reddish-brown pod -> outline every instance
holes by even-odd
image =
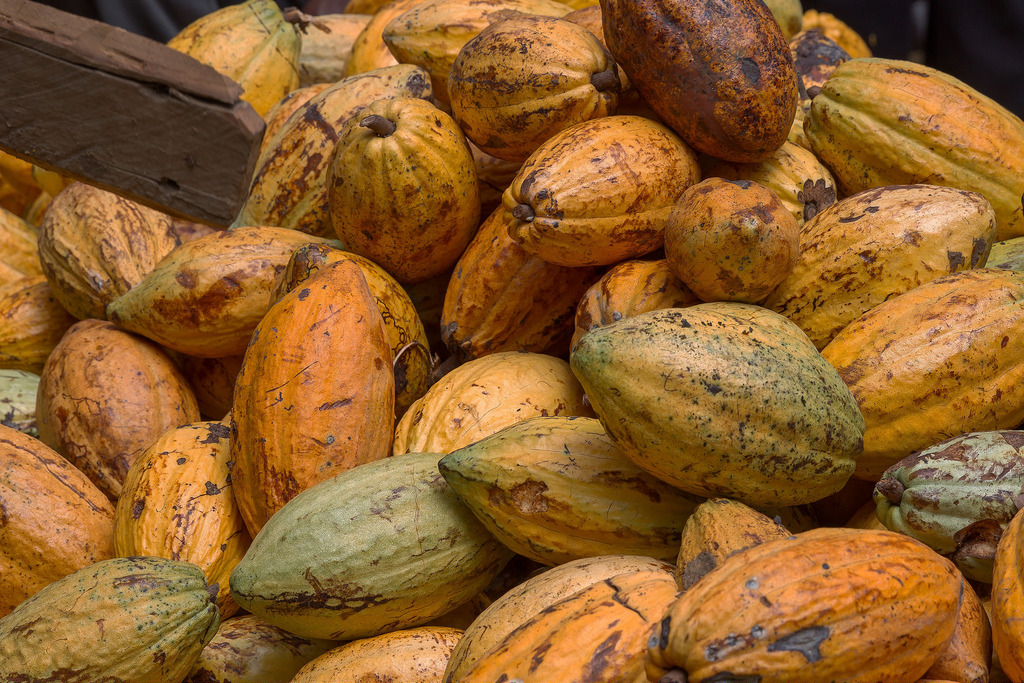
[[[669,3],[652,0],[601,0],[606,45],[633,85],[653,110],[690,145],[705,153],[728,161],[751,162],[765,158],[785,141],[794,118],[798,95],[797,75],[785,36],[767,6],[759,0],[680,0]]]

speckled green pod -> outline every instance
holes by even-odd
[[[900,460],[887,470],[875,487],[874,496],[878,518],[887,528],[916,538],[940,553],[948,555],[968,578],[991,583],[992,559],[998,537],[990,538],[990,544],[979,543],[979,532],[983,532],[985,520],[995,521],[997,536],[1024,503],[1024,431],[1007,430],[970,433],[950,439]],[[960,533],[973,524],[972,533]]]
[[[1018,237],[993,244],[986,267],[998,269],[1024,271],[1024,237]]]
[[[789,320],[764,308],[747,304],[719,302],[678,309],[657,310],[596,329],[581,338],[571,354],[571,364],[600,420],[616,444],[634,463],[670,484],[697,495],[730,497],[753,506],[797,505],[816,501],[840,489],[851,475],[861,450],[865,424],[854,399],[838,374],[821,356],[804,333]]]
[[[219,621],[215,585],[208,588],[202,570],[193,564],[153,557],[129,557],[100,561],[56,581],[20,604],[12,613],[0,620],[0,680],[24,683],[180,683],[218,629]]]
[[[645,555],[670,561],[677,556],[683,525],[703,499],[677,490],[636,466],[614,445],[597,418],[554,416],[534,418],[515,424],[444,457],[437,466],[456,493],[497,538],[519,554],[545,564],[556,565],[582,558],[611,554]]]
[[[233,596],[240,606],[274,625],[304,637],[346,641],[424,624],[470,600],[487,586],[512,556],[457,498],[436,467],[441,455],[426,452],[396,456],[357,466],[301,492],[269,519],[229,578]]]

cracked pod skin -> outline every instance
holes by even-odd
[[[602,0],[606,45],[643,98],[665,122],[695,149],[725,161],[756,162],[771,154],[787,139],[798,101],[798,78],[785,36],[767,6],[758,0],[682,0],[670,3],[659,0]]]
[[[646,668],[649,681],[703,683],[727,681],[793,683],[817,680],[847,683],[909,683],[919,680],[944,651],[953,634],[963,592],[963,577],[952,564],[919,542],[894,532],[822,528],[752,547],[725,560],[670,607],[648,641]]]

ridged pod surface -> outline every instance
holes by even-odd
[[[712,3],[694,0],[666,3],[655,0],[602,0],[605,38],[609,49],[647,104],[694,149],[728,161],[756,162],[774,152],[787,138],[798,98],[798,79],[784,34],[765,3],[756,0],[718,0]]]
[[[837,370],[855,397],[866,422],[864,452],[857,462],[856,477],[877,481],[887,468],[910,454],[964,433],[1016,428],[1024,419],[1024,273],[976,268],[933,280],[880,304],[850,323],[821,352]]]
[[[664,308],[683,308],[703,302],[681,282],[668,266],[667,259],[652,260],[628,260],[615,265],[584,293],[577,304],[575,316],[575,329],[571,344],[573,348],[581,337],[591,330],[641,313]]]
[[[559,416],[594,416],[584,402],[583,389],[565,361],[545,354],[522,352],[500,352],[472,360],[452,370],[431,387],[406,413],[396,427],[393,453],[422,452],[448,453],[475,442],[512,424],[534,417]]]
[[[232,490],[250,532],[254,534],[294,496],[313,485],[360,464],[374,461],[389,455],[394,425],[394,371],[384,323],[359,267],[352,262],[340,262],[317,274],[271,307],[255,329],[238,376],[231,413]]]
[[[671,571],[670,564],[646,556],[614,554],[571,561],[546,570],[527,579],[498,597],[466,629],[462,638],[456,646],[445,670],[444,683],[461,680],[466,670],[493,648],[518,626],[539,614],[548,607],[592,585],[623,573],[642,571]]]
[[[684,525],[676,562],[675,577],[681,591],[689,590],[702,578],[721,564],[728,557],[750,547],[769,541],[789,537],[790,533],[782,524],[740,502],[724,498],[711,498],[697,507]]]
[[[391,20],[419,5],[424,0],[395,0],[391,2],[383,2],[372,12],[365,12],[373,16],[357,37],[353,45],[352,53],[346,67],[345,76],[351,76],[398,64],[398,62],[383,39],[382,32]],[[347,8],[358,8],[359,0],[349,4]],[[430,74],[424,74],[428,81]]]
[[[54,295],[44,275],[20,277],[0,286],[0,368],[26,370],[37,374],[41,372],[47,358],[66,332],[77,320],[67,312]]]
[[[511,631],[498,645],[482,656],[458,678],[448,679],[453,683],[475,683],[479,681],[560,681],[564,683],[586,683],[590,681],[643,681],[644,645],[652,628],[679,594],[671,572],[660,568],[627,572],[597,582],[547,607]]]
[[[423,99],[402,97],[375,101],[355,115],[343,129],[329,161],[327,184],[330,218],[337,235],[347,249],[375,261],[401,283],[415,283],[440,274],[453,267],[478,229],[481,211],[474,159],[461,130],[450,116]]]
[[[33,437],[38,437],[35,413],[36,399],[40,377],[36,374],[16,369],[0,369],[0,425],[14,429]]]
[[[801,225],[835,201],[835,182],[829,170],[807,150],[787,140],[777,150],[760,162],[752,163],[732,163],[705,156],[700,161],[703,179],[716,176],[731,180],[749,180],[764,186],[773,191]]]
[[[432,362],[426,330],[409,295],[393,277],[371,260],[353,253],[324,244],[309,244],[299,248],[293,254],[279,281],[273,298],[275,302],[286,293],[298,288],[317,273],[340,261],[352,262],[359,267],[384,322],[388,340],[394,359],[395,389],[395,414],[399,418],[414,401],[421,397],[429,387]]]
[[[265,116],[266,126],[260,149],[261,154],[267,150],[271,141],[275,138],[277,134],[294,113],[315,97],[334,84],[332,83],[318,83],[298,88],[287,95],[269,110]]]
[[[402,63],[416,64],[429,71],[437,99],[448,103],[448,79],[454,63],[462,48],[488,26],[508,18],[524,15],[562,17],[573,9],[557,0],[428,0],[416,3],[390,20],[382,29],[382,37],[391,54]]]
[[[944,650],[953,633],[963,589],[963,578],[952,564],[912,538],[890,532],[821,528],[758,545],[728,559],[670,606],[647,647],[647,674],[650,680],[684,680],[699,683],[725,680],[795,682],[822,680],[850,683],[910,683],[919,679]],[[667,679],[661,677],[680,669],[686,676]]]
[[[690,147],[665,126],[640,116],[616,115],[579,123],[547,139],[523,165],[502,197],[509,234],[525,250],[549,262],[567,266],[607,265],[646,254],[663,245],[663,229],[671,209],[685,189],[701,179],[697,157]]]
[[[813,100],[804,127],[813,151],[832,171],[841,190],[848,195],[877,186],[922,183],[954,187],[980,193],[993,205],[997,219],[997,240],[1024,235],[1024,209],[1021,202],[1024,185],[1024,122],[1007,109],[960,81],[936,69],[906,61],[874,58],[849,60],[838,67]]]
[[[488,26],[461,49],[452,66],[448,82],[448,90],[453,116],[468,138],[486,152],[510,161],[525,161],[543,142],[571,125],[615,113],[618,104],[620,84],[614,60],[597,37],[580,25],[554,17],[524,15],[506,19]]]
[[[1013,683],[1024,681],[1024,511],[1019,511],[1007,527],[1000,540],[994,562],[993,586],[991,596],[991,621],[994,652],[1002,669]]]
[[[199,422],[168,430],[143,452],[129,470],[116,505],[114,528],[114,552],[118,557],[153,556],[193,563],[203,570],[210,585],[218,585],[217,602],[221,618],[231,617],[239,609],[230,596],[228,580],[231,571],[244,554],[251,540],[232,493],[229,466],[230,451],[229,447],[230,427],[218,422]]]
[[[43,274],[38,251],[38,241],[36,229],[17,215],[0,207],[0,274],[16,275],[14,271],[25,276],[39,275]]]
[[[962,602],[953,635],[944,651],[926,673],[923,678],[956,681],[963,683],[988,683],[990,679],[990,671],[992,655],[992,632],[990,622],[979,597],[969,582],[965,581]]]
[[[54,198],[46,212],[39,230],[38,247],[43,269],[55,297],[70,314],[80,319],[106,319],[105,306],[140,283],[162,258],[181,244],[169,216],[114,194],[83,183],[73,183]]]
[[[986,557],[962,564],[958,560],[960,530],[984,520],[993,522],[1000,531],[1008,524],[1024,501],[1024,431],[1002,431],[978,432],[954,437],[902,459],[886,470],[875,487],[874,494],[878,517],[887,528],[916,538],[940,553],[950,556],[969,579],[991,583],[991,558],[995,551],[994,543]],[[979,573],[972,571],[977,560],[987,560],[987,570]]]
[[[372,18],[370,14],[346,13],[318,14],[312,26],[308,27],[302,38],[299,60],[299,86],[306,86],[325,83],[333,84],[345,77],[345,72],[356,39]]]
[[[362,638],[424,624],[472,599],[495,577],[513,554],[501,545],[457,498],[437,470],[438,453],[418,453],[392,457],[355,467],[300,493],[269,520],[231,576],[232,594],[241,606],[267,621],[301,636],[339,640]]]
[[[423,626],[387,633],[343,644],[321,655],[307,664],[291,679],[289,683],[334,683],[339,680],[360,681],[373,681],[377,683],[405,683],[409,681],[439,681],[451,654],[462,635],[462,630],[441,626]]]
[[[597,419],[582,417],[540,417],[520,422],[443,457],[438,464],[439,470],[459,497],[496,538],[519,554],[551,566],[590,556],[613,554],[643,555],[670,561],[676,557],[683,524],[703,499],[678,491],[636,466],[614,445]]]
[[[549,352],[559,356],[565,353],[573,314],[580,298],[600,275],[598,268],[576,268],[551,264],[525,251],[508,235],[503,211],[499,206],[483,223],[457,263],[446,292],[441,321],[441,335],[450,351],[462,358],[470,359],[505,351]]]
[[[780,315],[754,305],[722,302],[677,309],[657,310],[629,318],[585,334],[572,351],[571,365],[608,434],[630,459],[662,480],[697,495],[729,497],[754,506],[795,505],[815,501],[841,489],[853,471],[862,446],[864,421],[848,388],[798,328]]]
[[[249,613],[223,620],[216,634],[202,651],[186,679],[186,683],[266,683],[270,681],[288,681],[309,661],[338,645],[336,641],[302,638],[270,624]]]
[[[219,624],[218,611],[199,568],[189,563],[149,557],[104,559],[48,585],[0,621],[0,679],[22,683],[181,683],[206,643],[213,638]]]
[[[104,494],[80,470],[40,441],[7,426],[0,425],[0,457],[4,464],[0,472],[0,617],[6,616],[19,604],[52,582],[96,562],[113,557],[114,507]]]
[[[299,84],[298,68],[301,45],[301,36],[297,28],[285,19],[279,6],[271,0],[248,0],[241,3],[222,7],[201,17],[185,27],[167,42],[168,46],[210,66],[243,87],[242,99],[250,103],[261,116]]]
[[[895,185],[868,190],[841,200],[803,225],[799,255],[793,270],[764,301],[764,306],[789,318],[803,329],[820,350],[853,320],[881,303],[932,280],[951,273],[984,266],[995,237],[995,215],[989,202],[978,193],[931,185]]]
[[[256,166],[247,198],[234,222],[234,226],[273,225],[333,239],[335,235],[328,211],[328,195],[327,172],[332,151],[345,124],[359,111],[379,99],[397,97],[430,97],[431,91],[428,75],[421,69],[411,65],[394,65],[340,80],[310,99],[295,111],[272,138],[265,138]]]
[[[168,354],[155,343],[125,331],[106,321],[84,320],[72,326],[54,349],[43,369],[37,397],[37,417],[40,440],[68,459],[113,500],[120,495],[123,481],[134,461],[167,429],[199,421],[199,411],[190,387]]]
[[[140,282],[124,295],[111,302],[107,309],[108,318],[123,328],[145,336],[171,349],[195,356],[216,358],[243,353],[256,326],[268,309],[273,288],[294,250],[304,245],[325,240],[295,230],[273,227],[246,227],[222,231],[187,242],[168,255]]]

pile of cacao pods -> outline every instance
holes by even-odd
[[[1024,123],[994,101],[945,74],[915,63],[873,58],[865,41],[835,16],[802,11],[798,0],[566,0],[351,0],[347,13],[315,17],[252,0],[203,16],[169,43],[237,81],[268,125],[248,196],[232,227],[193,224],[0,153],[0,680],[125,683],[526,682],[1024,682]]]

